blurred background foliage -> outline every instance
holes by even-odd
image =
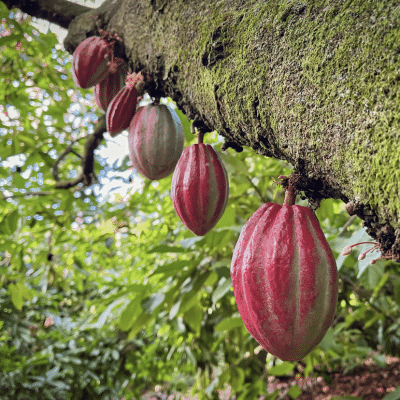
[[[322,343],[299,363],[281,362],[265,352],[247,332],[237,312],[230,277],[231,256],[242,226],[261,204],[268,201],[283,203],[283,192],[273,181],[280,175],[290,174],[292,167],[285,162],[259,156],[247,148],[239,154],[229,150],[221,154],[229,175],[230,195],[226,211],[216,227],[203,237],[197,237],[187,230],[175,213],[170,196],[171,176],[154,183],[144,180],[129,168],[126,132],[119,136],[119,157],[111,157],[108,149],[118,141],[108,135],[96,153],[95,173],[99,179],[92,186],[55,190],[52,166],[69,144],[75,148],[58,166],[61,179],[75,178],[80,172],[80,160],[86,137],[92,133],[100,114],[93,100],[92,90],[81,90],[75,86],[69,70],[71,59],[52,33],[39,33],[32,25],[31,18],[14,9],[10,12],[0,1],[0,82],[0,295],[0,399],[115,399],[119,398],[138,399],[147,391],[161,391],[179,398],[189,391],[200,399],[218,399],[218,391],[228,386],[237,399],[277,399],[277,392],[267,394],[268,376],[285,376],[299,372],[315,376],[327,374],[340,366],[350,370],[370,356],[380,366],[385,366],[385,354],[400,356],[400,265],[387,260],[369,264],[378,254],[369,254],[364,261],[357,261],[358,253],[369,247],[362,247],[346,257],[339,255],[345,246],[369,239],[358,218],[349,218],[341,201],[329,199],[322,202],[317,215],[336,257],[340,275],[340,292],[335,320]],[[177,109],[184,126],[187,146],[196,142],[186,117]],[[223,142],[215,131],[204,138],[219,151]],[[289,394],[294,399],[302,392],[295,385]],[[298,204],[308,205],[299,199]]]

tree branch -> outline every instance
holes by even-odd
[[[53,176],[56,181],[55,188],[58,189],[65,189],[76,186],[80,183],[84,183],[84,186],[89,186],[95,178],[94,171],[94,152],[101,142],[107,129],[106,128],[106,122],[105,115],[102,115],[96,125],[94,133],[86,138],[85,148],[85,152],[81,162],[82,168],[82,173],[77,178],[64,181],[58,181],[58,164],[68,153],[72,152],[72,146],[75,142],[71,143],[60,156],[56,161],[53,167]]]
[[[3,200],[11,198],[21,197],[30,196],[41,196],[54,195],[54,192],[47,192],[49,191],[43,192],[36,192],[30,191],[32,192],[20,193],[16,193],[12,195],[6,196],[3,195],[2,198]]]
[[[76,4],[66,0],[2,0],[9,9],[13,8],[17,8],[26,13],[34,17],[44,19],[61,27],[67,29],[71,21],[76,17],[93,9],[92,8]]]
[[[82,137],[75,140],[66,147],[66,148],[57,159],[54,163],[52,169],[52,174],[55,181],[60,181],[58,173],[58,166],[61,161],[70,153],[72,153],[76,155],[82,159],[83,158],[72,149],[73,145],[82,139]]]

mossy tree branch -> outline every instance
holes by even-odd
[[[71,53],[81,41],[97,32],[94,16],[98,16],[107,30],[117,32],[122,39],[122,52],[134,70],[146,69],[152,79],[151,96],[170,96],[190,119],[199,116],[196,126],[202,131],[215,129],[231,143],[252,147],[258,154],[288,160],[303,177],[304,187],[298,187],[314,200],[331,197],[356,204],[356,213],[364,220],[369,234],[381,243],[383,250],[400,260],[400,111],[400,4],[398,0],[374,0],[366,2],[344,2],[339,0],[244,2],[240,0],[225,1],[179,0],[107,0],[97,9],[80,15],[71,22],[65,46]]]
[[[67,29],[72,20],[78,16],[91,10],[91,8],[84,6],[65,0],[3,0],[6,6],[10,9],[15,7],[28,14],[34,17],[40,18],[56,24],[66,29]]]

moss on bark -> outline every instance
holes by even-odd
[[[122,37],[126,55],[133,69],[146,68],[153,79],[152,94],[171,96],[191,119],[198,115],[206,129],[215,129],[228,140],[253,148],[257,153],[288,160],[301,173],[309,178],[306,190],[314,197],[334,197],[358,203],[358,214],[364,218],[370,234],[385,243],[384,250],[400,253],[400,170],[400,2],[392,0],[268,1],[257,0],[245,1],[119,0],[118,2],[106,1],[97,13]],[[71,50],[81,39],[74,32],[88,33],[88,16],[82,16],[71,24],[67,44]],[[384,227],[386,237],[380,234]]]

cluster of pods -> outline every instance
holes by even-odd
[[[295,205],[295,190],[289,177],[289,184],[283,205],[268,203],[261,206],[243,227],[232,257],[231,275],[235,297],[239,312],[247,329],[265,350],[283,360],[301,360],[321,341],[331,324],[335,313],[338,294],[337,270],[334,258],[316,217],[309,208]],[[130,159],[134,168],[149,180],[161,179],[173,173],[171,195],[174,206],[181,220],[195,235],[203,236],[213,228],[224,213],[229,195],[229,184],[226,170],[220,157],[213,147],[203,143],[203,135],[198,133],[198,143],[184,149],[184,131],[178,115],[168,106],[154,103],[138,108],[138,98],[144,85],[145,77],[140,73],[128,73],[128,69],[123,60],[114,57],[113,46],[118,37],[107,35],[103,37],[91,37],[82,42],[74,53],[72,70],[75,82],[82,88],[93,87],[97,104],[106,113],[107,129],[112,137],[126,129],[130,130],[128,138]]]
[[[204,235],[214,227],[223,214],[228,200],[229,188],[227,173],[221,159],[212,146],[203,143],[203,136],[199,134],[199,143],[184,149],[184,130],[176,111],[166,105],[153,103],[138,108],[138,100],[145,83],[145,78],[142,73],[128,73],[128,69],[124,61],[114,56],[114,44],[119,38],[115,35],[110,35],[103,32],[103,37],[89,37],[78,46],[73,55],[72,72],[76,84],[83,88],[94,87],[95,98],[98,105],[106,114],[107,129],[111,136],[115,136],[128,128],[129,155],[132,165],[137,171],[150,180],[159,180],[173,173],[171,195],[176,210],[183,223],[196,235]]]

